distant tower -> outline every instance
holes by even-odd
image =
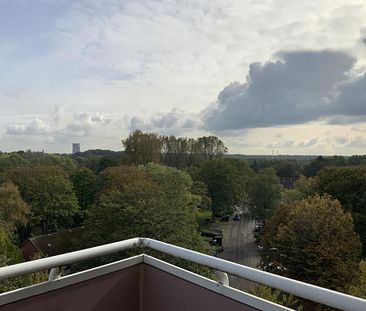
[[[72,153],[74,154],[80,152],[80,143],[72,143]]]

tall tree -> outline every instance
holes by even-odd
[[[288,161],[277,161],[275,162],[276,166],[276,170],[277,176],[282,177],[299,177],[302,168],[298,161],[292,161],[286,160]]]
[[[283,189],[282,191],[282,195],[281,199],[282,203],[288,204],[292,204],[296,202],[300,201],[306,198],[311,195],[315,194],[317,186],[316,179],[313,177],[306,178],[305,176],[301,175],[299,179],[295,181],[292,189]]]
[[[301,281],[340,291],[345,291],[356,281],[357,269],[361,251],[360,239],[354,230],[352,216],[343,210],[339,202],[327,195],[323,196],[316,195],[298,203],[284,213],[285,219],[279,222],[276,234],[269,239],[273,251],[266,260],[273,263],[272,267],[280,267],[273,271]]]
[[[73,225],[73,218],[80,210],[77,199],[70,181],[67,174],[59,167],[49,166],[33,166],[35,167],[17,168],[8,172],[7,176],[12,182],[18,186],[23,199],[31,206],[30,226],[35,233],[39,233],[46,234],[57,230],[60,228],[67,228]]]
[[[26,159],[19,154],[17,153],[10,153],[8,154],[0,154],[0,172],[6,172],[6,171],[15,167],[28,165],[30,163]]]
[[[200,167],[196,173],[196,179],[203,182],[207,185],[209,195],[212,201],[212,207],[213,215],[216,216],[226,213],[230,213],[235,205],[241,205],[247,196],[247,187],[249,180],[253,173],[246,162],[238,160],[217,158],[207,161]]]
[[[195,213],[196,209],[191,203],[193,197],[190,192],[192,182],[188,174],[175,169],[154,164],[150,164],[142,167],[119,167],[109,168],[103,172],[103,180],[108,181],[100,195],[97,205],[93,207],[87,223],[89,231],[83,238],[83,245],[96,245],[125,239],[138,236],[145,236],[204,252],[207,246],[198,231]]]
[[[270,169],[265,169],[256,174],[252,179],[249,186],[248,193],[249,201],[252,215],[257,217],[263,220],[267,219],[273,215],[274,209],[280,198],[280,194],[279,181],[273,168],[268,168]]]
[[[363,254],[366,255],[366,167],[362,166],[353,166],[349,167],[328,167],[319,172],[316,178],[316,189],[320,194],[328,193],[341,202],[343,208],[352,213],[355,223],[356,230],[360,236],[363,246]]]
[[[184,137],[180,137],[178,138],[172,135],[173,136],[166,136],[162,137],[163,141],[162,157],[164,164],[168,165],[173,167],[180,168],[186,167],[189,163],[192,146],[192,140]]]
[[[227,153],[227,148],[224,144],[218,137],[214,136],[204,136],[197,139],[197,143],[200,149],[203,156],[204,160],[211,159],[213,158],[222,156]]]
[[[91,207],[95,200],[97,188],[97,184],[96,175],[90,170],[86,168],[81,168],[76,171],[71,175],[71,179],[76,195],[78,199],[79,205],[81,208],[81,210],[85,210]]]
[[[154,133],[144,133],[139,130],[135,130],[124,140],[122,142],[125,148],[125,151],[130,162],[136,165],[141,164],[145,165],[151,162],[158,163],[160,159],[160,156],[163,143],[161,138],[158,134]]]
[[[361,298],[366,299],[366,262],[365,260],[361,260],[359,264],[358,273],[358,282],[354,285],[350,287],[349,292],[351,295],[360,297]]]
[[[13,244],[11,240],[3,228],[0,227],[0,267],[17,264],[22,261],[22,256],[21,252],[19,248]],[[0,282],[0,293],[6,292],[30,285],[39,283],[47,280],[47,272],[38,272],[32,274],[18,277],[14,277]]]
[[[28,222],[28,218],[30,213],[30,208],[28,204],[23,201],[19,192],[18,188],[12,182],[8,181],[0,186],[0,225],[10,234],[14,232],[17,226],[24,225]]]

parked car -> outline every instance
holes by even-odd
[[[229,215],[222,215],[220,221],[224,222],[228,222],[229,220]]]
[[[241,218],[239,214],[235,214],[233,218],[234,221],[240,221]]]

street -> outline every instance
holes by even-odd
[[[257,245],[253,234],[254,226],[254,221],[247,218],[243,215],[240,221],[234,221],[231,217],[229,222],[224,222],[213,224],[212,228],[223,230],[224,236],[223,242],[224,252],[218,255],[221,258],[251,267],[256,268],[260,260],[257,249]],[[230,286],[246,291],[255,285],[255,283],[233,276],[229,275]]]

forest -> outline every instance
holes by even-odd
[[[24,261],[21,248],[29,238],[76,228],[84,228],[74,242],[76,250],[139,236],[148,237],[210,254],[213,249],[200,233],[201,223],[218,221],[222,215],[232,215],[235,208],[243,208],[248,211],[248,217],[259,220],[265,224],[256,234],[258,243],[262,247],[260,268],[270,272],[366,298],[366,169],[366,156],[340,157],[317,157],[309,160],[249,159],[243,160],[228,156],[228,150],[223,141],[214,136],[194,138],[167,136],[136,130],[122,140],[121,152],[94,150],[72,155],[48,154],[41,152],[23,151],[0,154],[0,267]],[[256,294],[268,299],[301,309],[307,307],[306,303],[288,295],[262,286],[257,288]],[[39,273],[29,276],[16,278],[0,283],[1,292],[40,282],[46,278],[46,273]],[[207,269],[170,258],[164,259],[199,273],[209,276],[211,272]],[[114,258],[102,258],[97,263],[109,261]]]

